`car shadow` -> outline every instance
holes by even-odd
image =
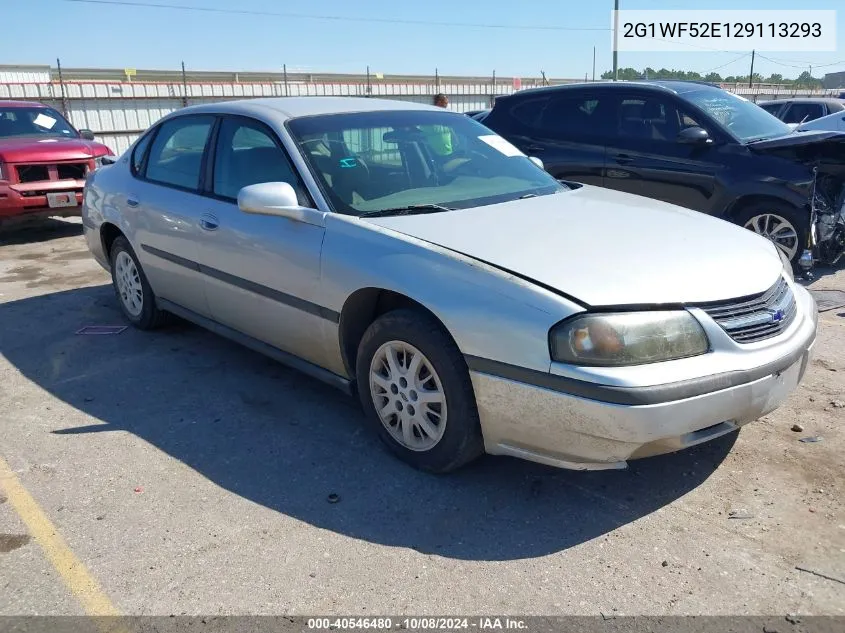
[[[388,454],[365,424],[357,402],[341,392],[185,322],[153,333],[128,329],[114,336],[74,335],[84,325],[115,325],[123,322],[110,286],[104,285],[33,297],[4,304],[0,312],[0,352],[27,378],[52,395],[96,419],[89,427],[53,429],[53,434],[74,439],[89,433],[126,431],[140,437],[232,493],[315,526],[367,541],[460,559],[505,560],[544,556],[588,541],[653,512],[699,486],[718,467],[736,440],[736,433],[681,453],[638,461],[625,471],[568,472],[503,457],[487,457],[450,476],[435,476],[412,470]]]
[[[65,221],[55,218],[45,218],[47,219],[33,220],[25,223],[6,226],[0,226],[0,245],[16,245],[45,242],[56,239],[79,236],[83,234],[83,225],[79,222]]]

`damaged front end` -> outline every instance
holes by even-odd
[[[807,273],[818,262],[827,265],[836,265],[845,255],[845,133],[826,132],[796,132],[787,136],[753,143],[749,146],[752,151],[774,155],[800,162],[812,171],[812,192],[807,206],[810,217],[810,228],[807,242],[797,264]]]

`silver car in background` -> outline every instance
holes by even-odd
[[[86,183],[83,213],[86,240],[93,255],[110,273],[125,318],[141,329],[154,328],[172,312],[359,396],[370,424],[396,455],[416,467],[437,473],[453,470],[487,451],[571,469],[622,468],[630,459],[678,450],[724,435],[776,408],[801,381],[817,331],[816,305],[807,291],[794,283],[790,265],[771,242],[727,222],[642,197],[555,180],[512,145],[469,117],[424,105],[371,99],[321,97],[252,100],[187,107],[160,120],[112,165],[97,170]]]

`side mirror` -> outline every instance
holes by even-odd
[[[237,201],[239,209],[244,213],[282,217],[296,221],[321,226],[323,225],[323,213],[315,209],[300,206],[298,201],[296,192],[288,182],[268,182],[246,186],[239,191]]]
[[[700,127],[694,126],[683,129],[678,135],[677,140],[679,143],[686,144],[700,145],[712,142],[707,131]]]
[[[539,168],[544,169],[544,165],[543,161],[539,158],[537,157],[531,156],[530,155],[529,160],[539,167]]]
[[[91,141],[95,140],[95,136],[92,130],[88,129],[80,129],[79,132],[82,139]]]

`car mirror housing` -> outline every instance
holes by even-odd
[[[80,129],[79,132],[82,139],[91,141],[95,140],[95,136],[93,131],[89,129]]]
[[[323,225],[323,213],[315,209],[300,206],[294,189],[288,182],[268,182],[246,186],[238,192],[237,203],[240,210],[245,213],[281,217],[308,224]]]
[[[683,129],[678,135],[677,142],[685,144],[696,144],[694,145],[712,143],[712,140],[706,130],[698,126],[694,126]]]

